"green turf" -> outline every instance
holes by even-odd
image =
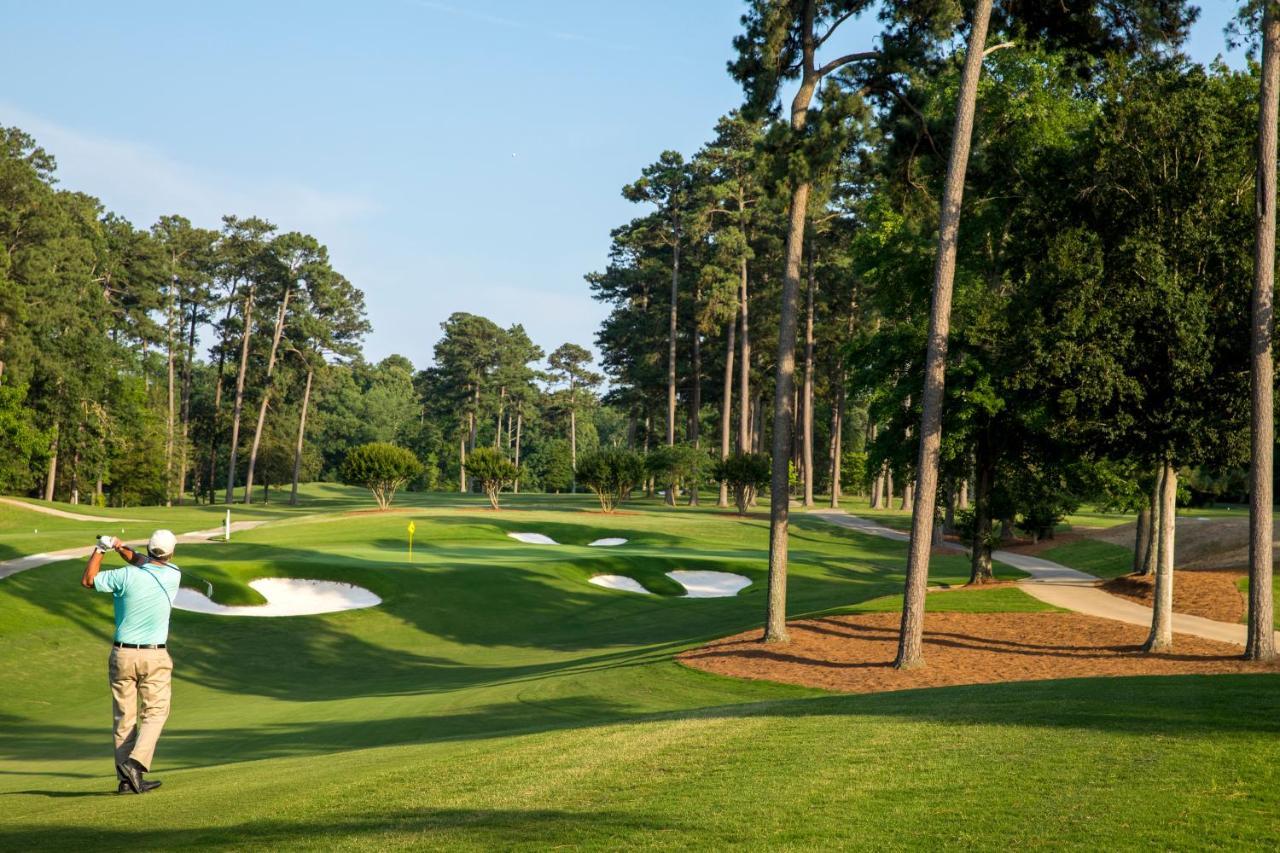
[[[1247,601],[1250,584],[1249,577],[1242,577],[1237,582],[1237,586],[1241,593]],[[1280,575],[1273,575],[1273,601],[1280,600]],[[1273,617],[1273,621],[1277,630],[1280,630],[1280,612],[1274,612]],[[1241,618],[1242,623],[1247,621],[1247,611]]]
[[[1036,556],[1103,578],[1112,578],[1131,573],[1133,569],[1133,551],[1123,546],[1092,539],[1081,539],[1047,549]]]
[[[345,613],[284,619],[229,618],[179,612],[174,615],[175,705],[154,769],[167,785],[147,798],[111,796],[105,664],[111,601],[78,588],[79,562],[48,565],[0,582],[0,849],[548,847],[815,848],[1239,846],[1262,846],[1280,830],[1275,769],[1280,763],[1280,679],[1271,676],[1086,680],[835,697],[800,688],[716,677],[678,666],[671,654],[700,642],[758,626],[764,608],[766,520],[641,502],[612,518],[588,511],[590,498],[521,496],[509,511],[489,513],[473,497],[417,496],[397,514],[351,513],[361,496],[334,489],[330,505],[299,509],[228,544],[183,545],[177,561],[215,581],[219,601],[252,601],[251,578],[279,575],[347,580],[379,593],[383,606]],[[904,547],[797,514],[792,532],[791,614],[891,608],[901,588]],[[743,573],[754,583],[734,599],[688,600],[662,574],[672,568],[717,568]],[[931,593],[932,608],[1021,610],[1040,606],[1015,589]],[[585,581],[596,572],[629,574],[662,595],[642,596],[594,588]],[[934,557],[931,583],[963,583],[965,559]],[[526,546],[505,536],[508,531],[547,532],[564,546]],[[632,540],[618,549],[586,548],[590,540],[615,533]],[[177,517],[185,509],[138,512],[151,523]],[[416,523],[414,563],[408,563],[404,527]],[[92,523],[74,522],[64,535],[75,545]]]

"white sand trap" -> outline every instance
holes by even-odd
[[[643,594],[653,594],[633,578],[617,575],[597,575],[588,580],[591,584],[610,589],[625,591]]]
[[[589,543],[588,547],[609,547],[618,546],[624,544],[628,541],[626,538],[612,537],[595,540]]]
[[[381,603],[381,599],[369,590],[349,584],[328,581],[286,578],[261,578],[247,584],[267,600],[267,604],[250,606],[226,606],[212,601],[202,593],[182,587],[175,598],[174,606],[181,610],[220,615],[274,617],[312,615],[372,607]]]
[[[687,589],[686,597],[695,598],[731,597],[752,583],[747,577],[732,573],[703,570],[674,570],[665,574]]]
[[[506,534],[510,537],[527,544],[544,544],[555,545],[559,543],[544,534],[527,532],[515,532]]]

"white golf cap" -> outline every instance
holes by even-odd
[[[167,558],[173,555],[176,544],[176,537],[170,530],[162,529],[153,532],[148,543],[148,551],[150,555],[159,558]]]

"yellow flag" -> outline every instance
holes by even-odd
[[[408,535],[408,547],[410,560],[412,560],[412,552],[413,538],[416,528],[414,521],[410,521],[407,527]]]
[[[410,537],[412,537],[416,530],[416,526],[414,522],[410,521],[407,528]]]

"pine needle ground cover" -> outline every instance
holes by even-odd
[[[111,601],[78,589],[79,561],[50,565],[0,580],[0,849],[539,847],[908,847],[1261,845],[1280,833],[1276,767],[1280,758],[1280,679],[1270,674],[1093,679],[957,687],[856,696],[708,675],[674,663],[675,653],[758,626],[763,609],[767,529],[764,521],[639,504],[608,518],[571,499],[522,497],[509,512],[488,513],[471,500],[407,499],[401,513],[355,512],[356,493],[337,490],[231,542],[183,547],[180,564],[214,581],[218,602],[254,603],[247,581],[264,576],[343,580],[382,596],[380,607],[321,616],[266,619],[174,614],[175,704],[153,773],[166,787],[142,798],[114,796],[105,670]],[[799,516],[793,529],[792,615],[803,616],[851,609],[900,592],[904,547]],[[733,571],[754,582],[734,599],[685,600],[664,573],[677,568]],[[640,596],[596,588],[585,581],[596,572],[632,576],[658,595]],[[965,560],[935,557],[934,581],[963,583]],[[94,523],[69,521],[61,548],[87,541]],[[1000,593],[968,609],[1024,608],[1018,596]],[[524,545],[507,533],[542,532],[563,545]],[[588,542],[615,534],[631,540],[617,549],[588,548]],[[413,562],[408,561],[405,525],[416,522]]]

